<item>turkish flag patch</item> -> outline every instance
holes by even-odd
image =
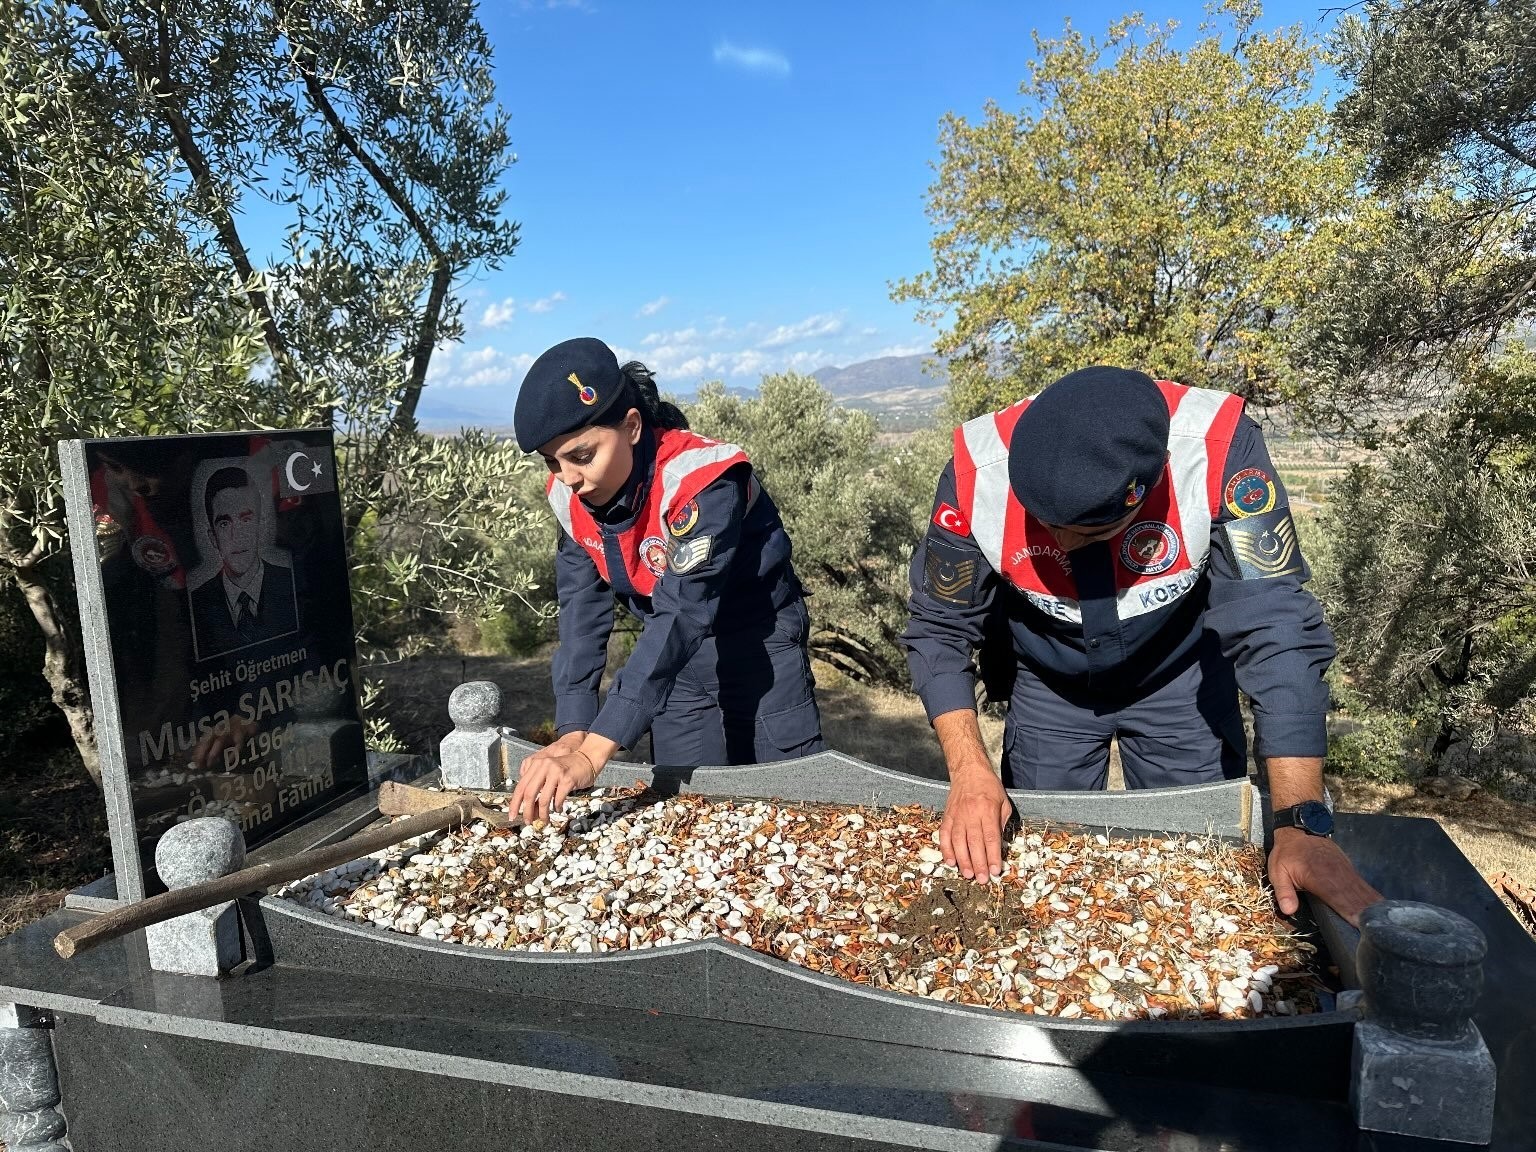
[[[932,522],[939,527],[957,535],[966,536],[970,535],[971,530],[968,522],[964,515],[957,509],[947,504],[941,502],[936,509],[932,518]]]

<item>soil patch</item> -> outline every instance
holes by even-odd
[[[6,814],[0,825],[0,938],[59,908],[68,892],[103,875],[112,868],[103,797],[82,768],[73,747],[54,733],[52,743],[13,749],[7,758],[13,774],[0,778],[0,811]]]

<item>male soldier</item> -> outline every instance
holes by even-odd
[[[940,834],[944,854],[965,876],[985,880],[1001,871],[1001,832],[1011,810],[1003,788],[1103,789],[1111,737],[1117,738],[1127,785],[1132,788],[1195,784],[1246,772],[1246,742],[1237,699],[1238,685],[1254,700],[1257,756],[1266,762],[1276,826],[1268,873],[1283,913],[1296,911],[1298,888],[1313,892],[1352,922],[1377,898],[1333,841],[1322,776],[1328,694],[1322,677],[1335,651],[1318,603],[1301,585],[1309,576],[1282,488],[1258,428],[1236,396],[1174,384],[1121,368],[1095,367],[1068,374],[1032,399],[970,421],[954,432],[954,457],[940,476],[933,516],[911,564],[910,623],[903,637],[915,686],[941,743],[952,783]],[[993,773],[977,727],[972,653],[989,633],[1011,647],[1012,680],[1001,779]]]

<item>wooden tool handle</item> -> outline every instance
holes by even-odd
[[[474,813],[475,801],[465,798],[386,826],[361,833],[343,841],[248,868],[217,879],[168,892],[107,912],[66,929],[54,938],[55,951],[65,959],[129,932],[287,881],[296,880],[410,838],[471,821]]]

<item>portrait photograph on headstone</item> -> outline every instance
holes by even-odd
[[[366,775],[345,552],[331,433],[322,431],[283,432],[86,441],[63,457],[77,460],[68,490],[90,506],[80,522],[94,525],[95,558],[81,580],[83,618],[100,620],[95,638],[116,699],[117,723],[103,730],[103,776],[126,797],[141,865],[149,873],[155,840],[179,820],[219,814],[237,824],[251,846],[365,785]]]

